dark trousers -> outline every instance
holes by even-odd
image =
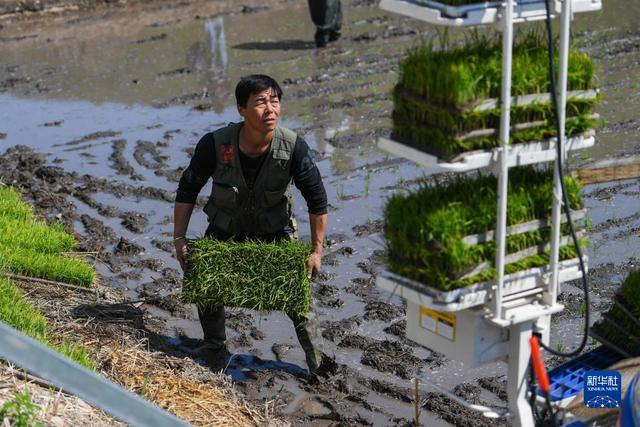
[[[205,344],[214,350],[222,348],[226,340],[225,325],[225,307],[212,308],[208,308],[198,306],[198,315],[203,329]],[[310,372],[315,372],[321,362],[319,353],[315,350],[312,339],[317,330],[305,316],[289,316],[293,323],[298,340],[305,354],[306,361]]]
[[[215,350],[222,348],[226,342],[225,321],[225,310],[223,306],[215,308],[207,307],[202,307],[198,304],[198,312],[199,318],[203,331],[205,344]],[[307,364],[310,372],[314,373],[318,367],[321,361],[321,354],[315,350],[313,343],[313,338],[317,333],[315,325],[305,316],[289,316],[293,323],[298,340],[304,351]],[[237,235],[233,236],[222,233],[210,227],[205,234],[209,237],[213,237],[222,240],[227,240],[242,241],[249,238],[269,242],[286,240],[291,238],[291,234],[286,230],[268,235],[254,236],[245,235],[241,236]]]
[[[308,0],[311,17],[314,24],[319,30],[324,30],[338,32],[340,31],[342,22],[342,16],[340,0]]]

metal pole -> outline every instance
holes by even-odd
[[[504,276],[506,230],[507,218],[508,161],[509,149],[510,123],[511,88],[512,66],[513,26],[513,0],[507,0],[504,8],[503,25],[503,44],[501,101],[502,107],[500,125],[500,138],[501,142],[497,193],[498,197],[496,235],[496,266],[498,273],[493,301],[493,317],[498,320],[502,318],[502,299]]]
[[[81,366],[10,327],[0,321],[0,358],[6,359],[65,390],[83,399],[119,419],[133,426],[151,427],[164,426],[171,427],[188,426],[189,424],[137,395],[124,389]]]
[[[510,327],[507,388],[509,412],[513,416],[512,423],[513,427],[534,427],[535,423],[533,418],[532,409],[527,399],[527,378],[530,355],[529,339],[532,333],[532,324],[529,322],[524,322]]]
[[[561,156],[563,163],[566,157],[565,136],[566,103],[567,99],[567,83],[569,48],[571,13],[571,1],[565,0],[562,5],[559,56],[559,69],[557,87],[557,97],[559,113],[559,121],[558,126],[562,140],[555,142],[561,146]],[[561,172],[558,168],[557,162],[554,162],[554,177],[552,215],[552,229],[550,258],[551,268],[551,279],[549,291],[545,295],[545,302],[550,305],[555,303],[559,290],[559,260],[561,229],[562,203],[561,184],[560,180]]]

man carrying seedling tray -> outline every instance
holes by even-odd
[[[235,90],[238,112],[245,121],[231,124],[203,136],[198,143],[193,156],[178,185],[174,216],[174,240],[177,257],[184,271],[187,263],[187,243],[185,238],[189,221],[199,192],[209,179],[213,180],[212,191],[205,209],[210,223],[204,235],[217,240],[243,242],[247,241],[278,242],[293,238],[295,227],[292,215],[290,185],[293,180],[307,203],[313,249],[306,262],[308,277],[315,276],[320,270],[324,236],[327,225],[327,198],[320,174],[313,160],[307,143],[291,130],[278,126],[281,107],[282,90],[275,80],[265,75],[250,75],[241,79]],[[203,329],[205,344],[199,352],[213,369],[224,369],[228,356],[226,343],[224,305],[217,306],[197,304],[199,317]],[[310,323],[305,315],[287,313],[293,322],[298,339],[304,351],[310,374],[315,377],[321,362],[321,354],[313,347]]]

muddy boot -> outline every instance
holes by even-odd
[[[198,315],[202,327],[205,343],[213,348],[219,348],[225,345],[226,338],[225,325],[225,310],[223,306],[215,308],[205,307],[198,305]]]
[[[215,371],[220,371],[225,369],[229,360],[229,353],[225,345],[226,338],[225,325],[225,311],[224,307],[219,307],[215,308],[198,306],[198,313],[204,336],[204,344],[195,351],[196,357],[202,360],[206,366]]]
[[[194,353],[198,359],[202,360],[203,364],[215,372],[224,371],[229,363],[230,358],[230,354],[225,346],[217,347],[212,347],[210,344],[206,343],[204,345],[196,349]]]
[[[317,329],[316,322],[313,320],[303,316],[299,317],[293,316],[289,316],[293,322],[298,340],[305,354],[306,361],[310,375],[314,375],[318,369],[322,360],[322,352],[317,351],[313,343],[313,339],[317,337]]]

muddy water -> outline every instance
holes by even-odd
[[[323,350],[341,365],[334,380],[312,387],[300,379],[306,364],[289,321],[278,314],[231,312],[227,323],[231,349],[238,353],[228,370],[252,399],[276,399],[282,413],[319,425],[334,420],[383,425],[400,424],[413,417],[409,379],[420,367],[434,380],[451,389],[464,382],[485,402],[504,406],[492,387],[479,388],[477,378],[503,378],[505,365],[493,364],[471,370],[404,339],[403,301],[375,288],[373,282],[384,246],[380,233],[384,200],[399,189],[410,189],[422,180],[423,169],[380,152],[375,146],[375,137],[389,133],[391,106],[389,92],[397,77],[397,63],[418,36],[432,37],[436,31],[428,26],[382,13],[371,1],[346,1],[344,38],[336,46],[317,53],[310,42],[313,32],[304,3],[287,4],[287,20],[281,20],[283,5],[252,9],[212,10],[174,9],[60,17],[45,23],[25,23],[0,29],[0,128],[0,152],[21,143],[46,156],[46,163],[78,174],[64,178],[75,189],[64,197],[76,208],[48,207],[43,210],[72,224],[88,249],[101,242],[96,266],[107,283],[127,290],[132,299],[160,295],[163,300],[143,307],[165,321],[167,340],[188,353],[201,333],[193,308],[176,308],[170,296],[179,290],[179,268],[171,252],[171,192],[200,135],[238,118],[231,93],[239,76],[254,72],[270,73],[284,84],[284,124],[304,135],[314,151],[329,194],[331,222],[322,276],[316,282],[314,315],[324,328]],[[572,160],[574,164],[637,152],[640,125],[636,116],[640,102],[638,54],[640,7],[631,1],[606,1],[604,12],[575,18],[576,41],[597,59],[604,100],[598,111],[607,120],[594,148]],[[604,306],[622,277],[639,262],[640,188],[637,180],[586,187],[583,192],[593,226],[589,251],[596,309]],[[566,285],[567,310],[555,322],[554,345],[574,346],[581,325],[579,289]],[[456,407],[429,395],[429,404],[420,417],[427,425],[482,425],[473,414],[452,415]],[[309,238],[303,200],[297,194],[296,209],[302,238]],[[206,219],[199,210],[190,223],[189,234],[196,237],[204,231]],[[134,246],[134,250],[118,256],[121,237]]]

